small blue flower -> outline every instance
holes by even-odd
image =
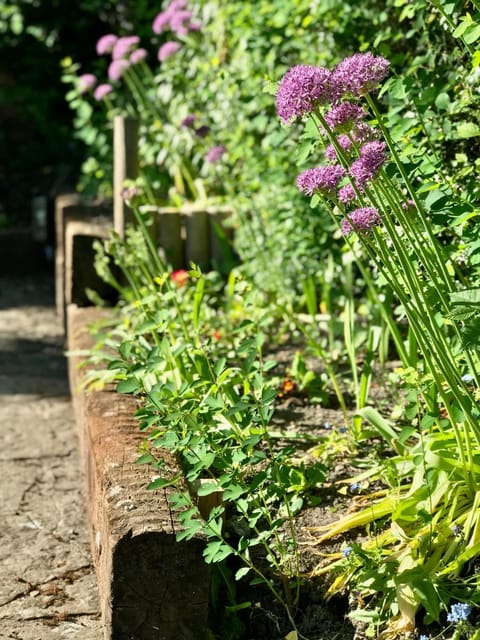
[[[419,640],[429,640],[428,636],[424,634],[421,634],[418,639]]]
[[[328,430],[331,429],[331,424],[329,422],[325,422],[323,426],[325,430],[326,429]]]
[[[469,382],[474,380],[474,376],[471,374],[467,374],[469,373],[465,374],[461,377],[461,380],[465,382]]]
[[[450,611],[447,615],[447,621],[449,622],[456,623],[466,621],[471,612],[472,609],[470,605],[466,603],[456,603],[451,606]]]
[[[454,524],[451,528],[452,534],[456,537],[460,535],[461,533],[461,528],[456,524]]]
[[[359,482],[353,482],[355,483],[351,483],[349,487],[350,492],[354,492],[362,490],[361,489],[361,483]]]
[[[351,554],[352,550],[352,547],[350,546],[348,546],[343,549],[343,554],[346,558],[347,557]]]
[[[345,425],[340,427],[339,428],[339,432],[341,433],[345,433],[347,431],[347,427]]]

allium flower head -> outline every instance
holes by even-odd
[[[381,56],[375,56],[369,52],[367,53],[358,53],[346,58],[339,63],[332,73],[332,83],[337,89],[340,95],[350,95],[358,97],[367,93],[375,89],[388,73],[390,62]]]
[[[330,194],[336,189],[339,182],[346,174],[345,169],[339,165],[331,165],[307,169],[298,175],[296,182],[298,189],[308,195],[311,195],[316,192],[322,192],[326,194]]]
[[[363,144],[366,142],[374,140],[379,137],[379,131],[367,123],[362,121],[355,124],[351,131],[352,139],[358,144]]]
[[[342,149],[347,153],[349,152],[352,146],[352,142],[348,135],[344,134],[337,137],[337,142]],[[329,144],[325,151],[325,157],[330,160],[334,161],[338,161],[336,149],[333,144]]]
[[[96,46],[96,50],[98,55],[103,55],[112,52],[114,46],[118,39],[117,35],[108,34],[103,36],[97,41]]]
[[[108,76],[111,81],[116,81],[120,79],[125,71],[130,65],[128,61],[124,59],[117,60],[113,60],[110,64],[108,68]]]
[[[137,64],[142,61],[146,59],[147,55],[147,51],[143,48],[138,48],[131,53],[129,57],[129,60],[131,64]]]
[[[386,143],[379,141],[372,141],[364,144],[360,150],[360,157],[351,164],[350,171],[351,175],[355,178],[360,185],[365,185],[368,181],[372,180],[386,161]]]
[[[454,623],[462,622],[467,620],[470,614],[472,609],[470,605],[466,603],[457,603],[452,605],[448,614],[447,615],[447,621]]]
[[[338,130],[349,131],[355,123],[363,119],[366,115],[366,111],[359,105],[349,102],[342,102],[337,105],[333,106],[324,116],[327,123],[332,130],[340,131]]]
[[[97,87],[94,92],[94,98],[98,101],[102,100],[104,97],[113,91],[113,87],[109,84],[102,84],[98,86]]]
[[[131,51],[134,48],[139,44],[140,40],[138,36],[125,36],[118,39],[115,43],[112,50],[112,60],[118,60],[126,57]]]
[[[159,48],[158,53],[158,61],[162,62],[173,55],[178,52],[181,47],[180,42],[171,41],[167,41]]]
[[[337,197],[339,201],[345,204],[350,204],[357,196],[357,195],[353,186],[350,182],[339,189]]]
[[[174,13],[170,21],[170,27],[172,31],[178,35],[186,35],[189,31],[188,25],[192,16],[192,11],[181,10]]]
[[[217,145],[210,148],[206,154],[205,159],[206,162],[212,164],[219,162],[224,154],[227,152],[226,147],[222,145]]]
[[[92,74],[88,73],[82,75],[78,77],[79,83],[79,88],[81,93],[84,93],[94,88],[97,82],[97,78]]]
[[[195,114],[188,114],[181,122],[181,126],[191,128],[195,122],[197,118]]]
[[[348,214],[348,220],[346,217],[341,224],[341,228],[344,235],[349,235],[352,231],[361,232],[368,232],[381,223],[381,219],[376,208],[366,207],[357,209]]]
[[[195,129],[195,134],[200,138],[205,138],[208,134],[210,131],[210,127],[206,125],[203,125]]]
[[[287,124],[297,117],[313,112],[317,106],[329,102],[333,96],[330,81],[331,72],[326,68],[308,65],[297,65],[288,70],[280,82],[276,96],[276,107],[279,117]]]

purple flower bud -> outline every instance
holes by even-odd
[[[147,55],[147,51],[146,50],[142,48],[138,48],[131,53],[129,57],[129,60],[131,64],[137,64],[142,61],[146,59]]]
[[[381,219],[376,208],[366,207],[357,209],[348,214],[348,218],[344,219],[341,224],[341,228],[344,235],[349,235],[352,231],[361,232],[368,232],[381,223]]]
[[[116,60],[113,60],[110,64],[108,68],[108,76],[111,81],[118,81],[122,76],[125,71],[130,65],[128,61],[124,59],[120,59]]]
[[[112,53],[112,60],[118,60],[126,57],[135,46],[139,44],[140,40],[138,36],[127,36],[118,39],[113,48]]]
[[[171,18],[171,14],[167,11],[163,11],[158,14],[155,18],[152,24],[152,29],[154,33],[158,34],[162,33],[164,29],[168,26]]]
[[[195,129],[195,134],[200,138],[205,138],[208,134],[210,131],[210,127],[206,125],[203,125]]]
[[[330,81],[331,72],[326,68],[308,65],[297,65],[288,70],[280,82],[276,96],[276,105],[277,113],[284,123],[289,123],[298,117],[313,112],[320,105],[324,104],[333,99],[333,93]]]
[[[296,184],[300,191],[310,196],[315,192],[322,192],[330,196],[336,188],[341,179],[346,176],[346,170],[340,165],[331,165],[304,170],[297,178]]]
[[[180,43],[173,41],[167,41],[159,48],[158,53],[158,61],[162,62],[171,56],[178,52],[181,47]]]
[[[375,56],[369,53],[358,53],[346,58],[339,63],[332,73],[332,83],[336,88],[339,95],[351,95],[357,97],[376,89],[379,83],[385,78],[388,73],[390,62],[381,56]]]
[[[82,75],[78,77],[79,83],[79,88],[81,93],[84,93],[94,88],[97,82],[97,78],[92,74],[87,73]]]
[[[221,145],[217,145],[209,149],[205,157],[205,162],[212,164],[219,162],[224,154],[225,154],[227,150],[225,146]]]
[[[97,87],[94,92],[94,98],[98,101],[102,100],[104,97],[113,91],[113,87],[111,85],[107,84],[102,84],[98,86]]]
[[[365,185],[368,181],[372,180],[386,161],[386,143],[379,141],[372,141],[364,144],[360,150],[360,157],[351,164],[350,171],[351,175],[356,179],[359,185]]]
[[[181,122],[181,126],[191,128],[196,120],[196,115],[194,114],[188,114]]]
[[[114,46],[118,39],[117,35],[108,34],[103,36],[97,41],[96,46],[96,50],[98,55],[103,55],[112,52]]]

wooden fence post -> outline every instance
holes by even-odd
[[[131,211],[126,204],[122,196],[122,191],[124,187],[124,181],[128,179],[136,179],[138,174],[138,122],[134,119],[118,115],[114,119],[113,166],[113,180],[114,230],[124,239],[126,225],[132,222],[133,217]]]

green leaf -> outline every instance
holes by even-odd
[[[147,487],[148,490],[157,490],[162,489],[166,487],[175,485],[182,476],[178,475],[173,478],[168,479],[164,478],[158,478],[152,481]]]
[[[118,383],[117,388],[118,393],[126,394],[135,393],[140,390],[140,386],[138,381],[134,377],[130,377]]]
[[[466,139],[479,136],[480,134],[480,126],[475,123],[471,122],[462,122],[458,123],[456,132],[459,138]]]
[[[213,482],[204,483],[202,482],[198,488],[196,492],[198,496],[207,496],[219,490],[219,487],[217,483]]]
[[[203,556],[205,560],[208,564],[213,563],[220,562],[225,559],[233,553],[232,548],[226,544],[221,540],[216,540],[208,543],[203,552]]]
[[[241,567],[235,574],[235,580],[237,580],[237,581],[244,577],[246,575],[247,575],[250,570],[250,567]],[[242,603],[245,604],[249,604],[247,603]]]

